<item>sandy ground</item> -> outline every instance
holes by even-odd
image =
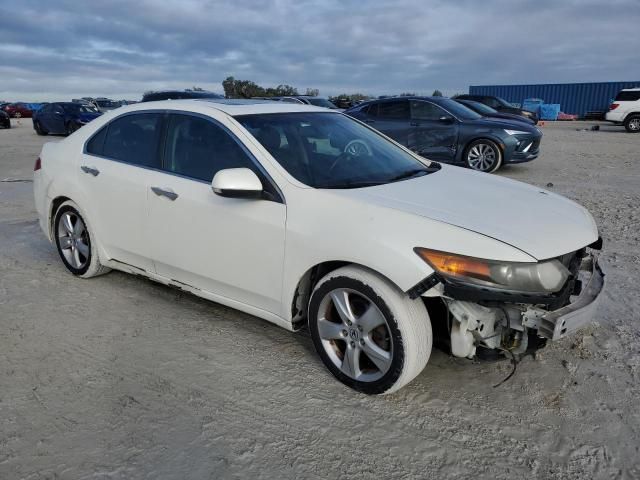
[[[595,324],[523,361],[513,379],[497,388],[491,387],[509,374],[509,362],[483,363],[455,359],[435,350],[425,371],[412,383],[393,396],[367,397],[345,388],[325,371],[306,333],[293,334],[251,316],[118,272],[87,281],[69,275],[37,226],[30,183],[0,182],[0,479],[241,478],[431,478],[486,479],[541,478],[547,479],[640,478],[640,297],[637,282],[640,275],[640,135],[627,134],[621,128],[605,127],[599,132],[575,131],[592,124],[576,122],[544,126],[543,154],[536,162],[502,169],[502,175],[549,188],[579,201],[593,212],[606,243],[603,258],[609,281]],[[0,179],[31,179],[33,163],[43,143],[60,139],[36,137],[27,119],[18,127],[0,131]]]

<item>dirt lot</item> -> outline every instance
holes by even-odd
[[[393,396],[369,397],[354,393],[335,381],[317,358],[307,333],[293,334],[251,316],[118,272],[87,281],[74,278],[67,272],[37,226],[30,184],[5,180],[31,179],[33,163],[43,143],[61,139],[36,137],[29,119],[0,132],[0,453],[0,479],[167,478],[440,478],[477,479],[548,478],[553,479],[640,478],[640,225],[640,137],[606,125],[600,132],[576,131],[592,123],[567,123],[544,126],[543,155],[532,163],[503,169],[500,174],[551,189],[583,203],[594,214],[606,243],[602,258],[609,282],[595,324],[525,360],[511,380],[493,389],[510,371],[509,362],[483,363],[455,359],[435,350],[425,371],[411,384]]]

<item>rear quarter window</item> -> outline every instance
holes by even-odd
[[[620,91],[617,96],[616,95],[615,101],[636,101],[640,100],[640,90],[638,91]]]

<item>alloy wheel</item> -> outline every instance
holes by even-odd
[[[90,242],[88,232],[86,226],[80,216],[72,211],[68,211],[62,214],[58,223],[57,231],[59,248],[67,263],[75,269],[79,270],[85,267],[89,262],[90,250]]]
[[[467,156],[468,165],[473,169],[485,172],[492,169],[498,157],[498,153],[492,145],[485,143],[478,143],[471,148],[468,153]]]
[[[384,376],[391,366],[393,358],[393,345],[390,328],[385,317],[376,304],[359,292],[345,288],[338,288],[327,293],[320,303],[317,321],[318,330],[322,345],[329,358],[342,373],[357,381],[372,382]]]
[[[637,131],[640,130],[640,118],[632,118],[628,123],[629,129],[633,131]]]

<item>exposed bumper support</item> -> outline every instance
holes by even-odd
[[[580,269],[581,272],[590,271],[591,275],[579,296],[575,301],[557,310],[546,313],[538,319],[538,331],[539,335],[552,340],[560,339],[590,322],[593,317],[598,301],[600,295],[603,290],[605,283],[605,275],[598,263],[597,256],[590,256],[583,259]]]

